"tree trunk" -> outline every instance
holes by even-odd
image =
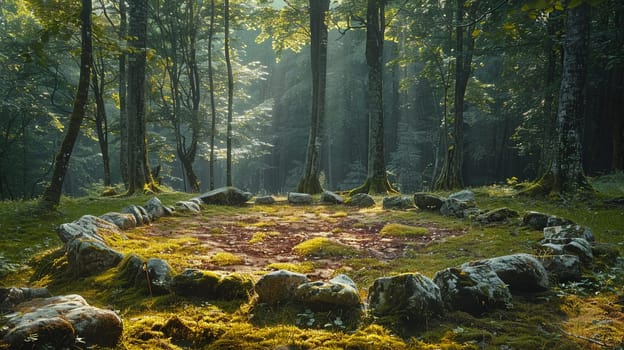
[[[122,49],[119,58],[119,86],[118,90],[119,96],[119,102],[120,144],[120,173],[126,189],[128,189],[129,184],[128,179],[128,126],[127,107],[126,103],[127,91],[127,75],[126,62],[127,54],[124,48]],[[119,38],[122,42],[126,42],[127,28],[126,7],[125,0],[120,0],[119,3],[120,18],[119,33]]]
[[[535,183],[528,188],[525,193],[530,194],[547,194],[583,192],[592,189],[585,177],[582,166],[582,124],[584,113],[584,90],[586,81],[588,46],[590,23],[590,8],[588,4],[583,4],[567,10],[566,33],[564,43],[564,56],[562,77],[559,96],[559,101],[557,117],[557,130],[558,140],[555,158],[549,170]]]
[[[51,210],[59,205],[63,184],[69,165],[70,158],[85,114],[85,107],[88,97],[90,67],[92,60],[91,14],[92,5],[90,0],[83,0],[80,17],[81,23],[81,54],[79,79],[76,96],[74,100],[73,108],[67,132],[62,142],[61,147],[55,159],[55,167],[50,183],[44,192],[40,202],[40,207],[45,210]]]
[[[463,156],[464,150],[463,143],[464,103],[467,84],[471,74],[471,66],[475,40],[471,33],[475,25],[465,26],[463,25],[465,9],[465,0],[457,0],[456,15],[456,20],[457,24],[455,28],[456,33],[455,52],[455,84],[453,134],[451,144],[447,148],[447,152],[442,169],[435,183],[435,189],[442,190],[454,189],[463,187]]]
[[[212,60],[212,46],[214,31],[215,9],[215,0],[210,0],[210,21],[208,39],[208,69],[209,89],[211,117],[210,147],[209,172],[209,187],[211,190],[215,188],[215,184],[214,180],[215,176],[214,172],[215,154],[215,144],[216,122],[216,112],[214,88],[214,76]]]
[[[91,85],[96,104],[96,113],[95,120],[98,142],[102,156],[103,168],[103,182],[104,186],[111,186],[111,179],[110,162],[108,142],[108,127],[106,109],[103,94],[105,82],[104,64],[101,60],[98,68],[95,62],[95,57],[92,61],[91,78],[92,78]]]
[[[227,91],[228,95],[227,102],[227,128],[226,151],[227,155],[226,164],[226,186],[232,186],[232,128],[233,106],[233,76],[230,55],[230,44],[229,31],[230,11],[229,0],[224,0],[224,42],[225,58],[227,70]]]
[[[152,177],[148,161],[146,133],[146,103],[145,99],[146,69],[147,8],[147,0],[131,0],[129,8],[130,19],[129,24],[129,34],[132,38],[129,45],[134,49],[128,56],[128,88],[127,105],[128,127],[128,194],[144,190],[158,190]]]
[[[329,8],[329,0],[309,0],[310,10],[311,54],[312,86],[312,108],[306,158],[304,166],[304,174],[297,187],[297,192],[301,192],[313,194],[322,192],[322,187],[320,183],[321,161],[321,153],[324,136],[325,112],[326,75],[327,59],[327,28],[325,16]]]
[[[386,172],[384,152],[384,117],[383,94],[383,49],[385,26],[385,0],[368,0],[367,4],[366,27],[366,60],[368,68],[368,82],[367,91],[369,126],[367,179],[363,185],[350,191],[350,194],[360,193],[383,194],[396,191],[389,183]]]

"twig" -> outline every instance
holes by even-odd
[[[587,337],[580,335],[573,334],[565,331],[566,330],[560,329],[560,333],[561,331],[564,335],[572,337],[583,340],[599,345],[603,347],[610,347],[609,345],[603,342],[596,340],[592,338]]]

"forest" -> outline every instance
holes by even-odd
[[[0,6],[2,87],[0,161],[0,199],[26,199],[40,197],[53,177],[55,159],[73,120],[81,119],[72,148],[65,149],[67,165],[61,193],[73,196],[117,186],[119,193],[129,189],[128,157],[136,147],[150,169],[159,169],[156,179],[147,179],[176,190],[195,192],[233,184],[252,193],[287,193],[304,184],[303,179],[315,178],[317,184],[301,192],[319,192],[320,187],[340,191],[356,188],[373,175],[387,178],[392,189],[405,193],[425,190],[537,180],[552,166],[566,128],[578,132],[575,141],[582,174],[592,176],[621,171],[624,165],[622,109],[623,5],[618,1],[571,1],[567,9],[558,1],[381,1],[371,11],[363,1],[322,2],[315,9],[303,1],[273,2],[148,1],[138,14],[119,1],[93,1],[91,13],[89,58],[80,58],[86,43],[81,40],[80,2],[48,1],[3,1]],[[584,11],[578,71],[581,90],[567,113],[562,111],[562,99],[570,85],[563,81],[567,10]],[[135,120],[146,141],[128,145],[128,130]],[[134,33],[133,16],[143,16],[144,26],[141,36]],[[143,60],[140,77],[133,77],[135,59]],[[144,79],[144,91],[139,92],[131,79]],[[571,124],[558,122],[562,112],[570,116]],[[80,113],[73,103],[83,99]],[[82,95],[77,94],[83,74]]]
[[[0,0],[0,349],[112,349],[423,350],[624,349],[624,0]]]

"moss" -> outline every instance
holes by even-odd
[[[429,234],[429,229],[425,227],[419,227],[406,225],[402,224],[392,223],[393,224],[388,224],[383,227],[380,232],[380,236],[389,236],[396,237],[407,236],[405,237],[414,236],[424,236]]]
[[[267,265],[266,268],[272,270],[286,270],[299,273],[311,273],[315,271],[314,264],[310,262],[294,263],[282,263],[276,262],[278,263],[272,263]]]
[[[226,252],[220,252],[215,254],[210,258],[210,262],[218,266],[224,266],[239,265],[244,263],[244,259],[234,254]]]
[[[276,231],[272,231],[266,232],[262,231],[258,231],[253,234],[252,238],[249,239],[248,243],[252,244],[259,243],[263,242],[266,238],[280,236],[280,233]]]
[[[317,237],[305,241],[292,248],[298,254],[304,256],[329,257],[340,257],[357,256],[361,253],[355,248],[331,239],[323,237]]]

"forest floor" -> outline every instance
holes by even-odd
[[[94,305],[117,310],[124,320],[124,338],[118,349],[542,349],[622,349],[624,344],[624,262],[621,257],[624,243],[624,207],[604,205],[604,200],[624,196],[624,180],[620,177],[594,179],[598,195],[584,200],[538,199],[515,196],[515,189],[505,186],[475,187],[477,207],[491,209],[505,206],[519,211],[536,210],[571,219],[592,229],[598,242],[610,245],[612,254],[597,255],[593,264],[584,270],[584,279],[576,283],[557,284],[550,291],[536,295],[514,295],[512,309],[491,311],[479,317],[453,311],[422,326],[377,319],[366,313],[350,324],[337,323],[341,315],[313,312],[297,305],[280,308],[270,308],[255,303],[255,298],[234,302],[191,300],[171,295],[153,297],[133,290],[122,290],[114,280],[115,270],[78,280],[65,274],[35,274],[36,270],[47,264],[62,265],[61,244],[53,230],[61,223],[72,221],[85,214],[100,215],[109,211],[117,211],[129,204],[142,204],[150,197],[110,198],[64,198],[59,212],[45,217],[34,216],[31,202],[0,202],[0,286],[46,286],[55,294],[79,293]],[[124,232],[129,239],[110,242],[113,249],[147,258],[164,258],[179,273],[185,268],[197,268],[225,273],[234,271],[249,273],[256,279],[268,272],[283,269],[304,273],[314,280],[326,280],[342,272],[357,282],[363,301],[375,278],[407,272],[420,272],[431,278],[437,271],[473,260],[516,253],[542,254],[537,243],[543,233],[522,226],[519,219],[496,225],[482,225],[468,219],[449,218],[421,210],[389,211],[377,206],[364,210],[334,205],[290,206],[283,199],[273,206],[248,205],[242,207],[208,206],[199,214],[178,214],[160,219],[153,224]],[[165,193],[158,196],[166,205],[192,196],[182,193]],[[397,224],[414,229],[411,235],[395,236]]]

